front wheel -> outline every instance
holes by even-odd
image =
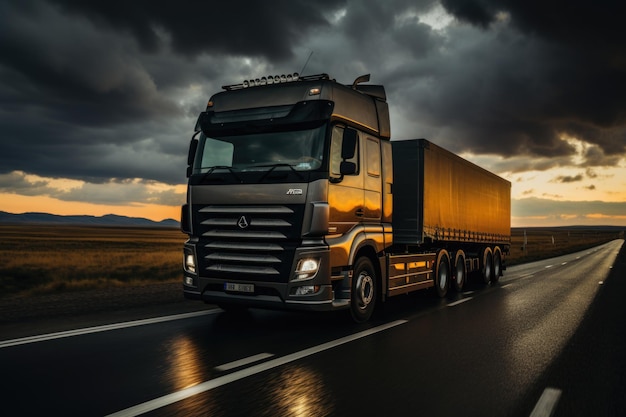
[[[355,264],[354,271],[352,280],[350,309],[353,320],[358,323],[367,321],[371,316],[375,307],[377,295],[377,282],[375,270],[369,258],[365,257],[360,257]]]

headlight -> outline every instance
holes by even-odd
[[[306,279],[314,277],[319,269],[320,264],[320,260],[317,258],[306,258],[300,260],[296,268],[295,275],[296,280]]]

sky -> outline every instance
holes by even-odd
[[[392,139],[426,138],[500,175],[512,182],[512,227],[579,225],[626,225],[626,35],[619,1],[437,0],[275,0],[270,3],[250,0],[203,1],[0,0],[0,210],[13,213],[36,212],[101,215],[110,213],[159,220],[178,217],[185,199],[187,150],[195,122],[210,96],[226,85],[266,75],[292,73],[311,74],[326,73],[346,85],[362,74],[371,74],[371,83],[385,85],[392,121]]]

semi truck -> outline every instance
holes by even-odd
[[[510,182],[425,139],[391,140],[389,111],[384,86],[369,84],[369,75],[359,77],[351,84],[341,84],[326,74],[304,76],[270,76],[228,85],[209,99],[206,109],[199,114],[189,148],[187,199],[181,210],[181,230],[189,236],[183,247],[183,290],[186,298],[201,300],[228,310],[255,308],[320,311],[347,309],[355,322],[368,321],[377,306],[395,296],[428,288],[441,298],[453,290],[461,292],[470,276],[483,285],[496,284],[503,272],[510,245]]]

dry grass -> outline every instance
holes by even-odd
[[[158,281],[162,282],[182,280],[181,262],[182,256],[182,245],[186,238],[178,229],[93,227],[45,225],[0,225],[0,295],[45,293],[88,288],[100,288]]]
[[[0,296],[37,294],[93,288],[104,288],[154,282],[182,281],[182,246],[187,237],[177,229],[40,225],[0,225]],[[508,265],[555,256],[586,248],[618,238],[623,238],[623,232],[592,229],[536,228],[520,229],[512,228],[511,253],[507,260]],[[523,251],[525,229],[527,242]]]
[[[586,229],[580,228],[512,228],[510,253],[507,259],[507,264],[511,265],[563,255],[592,247],[616,239],[624,239],[624,231],[617,228],[590,228]]]

